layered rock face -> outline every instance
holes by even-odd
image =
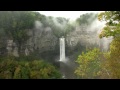
[[[55,50],[55,45],[59,42],[57,38],[58,37],[55,37],[50,27],[46,27],[46,28],[43,29],[45,30],[37,29],[29,30],[28,34],[30,37],[28,41],[27,39],[27,42],[23,45],[22,46],[22,51],[26,56],[30,54],[30,53],[35,51],[36,50],[37,50],[41,53],[45,51],[51,51]],[[8,54],[11,54],[18,57],[19,56],[18,52],[18,48],[16,44],[13,40],[9,39],[7,40],[6,49]]]
[[[79,43],[83,46],[88,47],[93,45],[97,45],[98,47],[100,44],[100,40],[98,36],[97,32],[93,32],[85,29],[83,29],[80,27],[76,27],[76,29],[72,32],[68,34],[66,39],[69,46],[73,48]]]
[[[56,40],[58,40],[57,37],[56,38],[52,31],[50,27],[46,27],[44,30],[36,29],[29,31],[30,36],[31,36],[29,40],[27,42],[27,46],[29,47],[29,51],[31,48],[31,51],[35,50],[39,50],[40,54],[41,53],[45,51],[55,50],[55,45],[56,45],[58,41]]]
[[[92,29],[91,31],[91,29],[89,30],[90,29],[86,26],[81,26],[83,27],[78,26],[74,31],[69,33],[66,38],[67,44],[69,47],[74,48],[77,44],[81,44],[79,45],[83,46],[87,48],[91,47],[95,47],[99,48],[103,51],[107,51],[109,48],[109,44],[111,43],[112,39],[112,37],[106,38],[104,38],[100,39],[99,36],[99,31],[97,27]]]
[[[44,28],[32,29],[28,31],[28,33],[30,37],[24,45],[22,45],[23,49],[21,50],[23,50],[23,54],[27,55],[26,56],[30,54],[30,53],[35,51],[35,50],[39,51],[39,53],[50,51],[54,51],[58,52],[60,51],[56,51],[56,48],[59,48],[59,38],[56,37],[53,32],[51,28],[50,27],[46,27]],[[65,38],[66,43],[67,45],[66,44],[67,49],[71,49],[71,47],[74,51],[74,49],[76,46],[76,45],[80,44],[80,45],[85,47],[86,48],[94,46],[94,45],[100,48],[108,50],[107,49],[109,48],[102,45],[105,45],[102,43],[106,40],[104,39],[99,39],[98,34],[95,29],[96,29],[95,27],[93,31],[88,30],[90,29],[86,27],[88,26],[81,26],[83,27],[77,26],[75,30],[74,30],[68,34],[67,35]],[[17,57],[19,56],[18,52],[18,48],[16,44],[13,40],[9,39],[11,40],[8,39],[6,44],[6,49],[8,54],[10,54],[10,53]],[[110,39],[108,43],[106,43],[107,46],[110,42]]]

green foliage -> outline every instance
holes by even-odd
[[[25,44],[26,44],[28,39],[30,38],[29,31],[31,29],[36,29],[34,28],[35,20],[42,22],[40,23],[42,23],[42,27],[43,29],[47,27],[50,27],[52,31],[53,34],[58,38],[62,37],[62,36],[66,37],[66,35],[70,32],[75,29],[75,26],[69,23],[70,22],[69,19],[68,19],[61,17],[57,17],[55,18],[50,16],[48,17],[39,13],[40,12],[26,11],[1,11],[0,14],[0,51],[5,51],[6,45],[6,41],[4,44],[3,42],[7,40],[8,40],[8,38],[13,40],[14,43],[17,44],[19,56],[23,56],[20,54],[22,54],[22,50],[24,49]],[[44,33],[44,30],[43,31]],[[34,35],[34,32],[33,33]]]
[[[64,36],[65,36],[70,33],[70,32],[75,30],[75,26],[68,23],[65,27],[65,29]]]
[[[81,14],[80,18],[77,18],[76,21],[79,25],[81,25],[85,24],[90,25],[92,21],[93,22],[96,18],[97,20],[97,14],[91,13],[87,13],[82,15]]]
[[[69,19],[68,19],[61,17],[57,17],[56,19],[58,23],[62,24],[67,23],[68,23]]]
[[[110,50],[106,56],[106,60],[105,64],[107,71],[108,69],[109,77],[115,79],[119,79],[120,77],[120,38],[116,37],[118,38],[115,38],[112,42],[110,46]]]
[[[104,37],[113,36],[115,37],[119,35],[120,33],[120,11],[106,11],[104,12],[99,14],[98,16],[98,20],[102,21],[106,21],[106,25],[103,29],[100,35],[99,36],[100,38]]]
[[[12,79],[51,79],[55,78],[53,79],[61,78],[61,74],[60,73],[53,65],[41,60],[25,61],[26,60],[22,61],[18,61],[13,58],[10,59],[2,60],[0,64],[0,78],[5,79],[9,79],[7,78]]]
[[[54,18],[52,17],[48,17],[47,20],[48,25],[50,26],[52,30],[54,35],[59,38],[63,36],[65,36],[70,32],[73,30],[74,30],[75,26],[74,26],[69,23],[69,19],[68,19],[61,17]]]
[[[106,53],[105,58],[104,66],[103,66],[106,71],[108,76],[109,76],[109,78],[117,79],[120,78],[120,36],[119,38],[120,32],[120,11],[105,11],[107,12],[100,13],[98,17],[99,20],[102,21],[106,21],[106,25],[103,29],[100,35],[99,36],[100,38],[105,37],[113,36],[114,37],[113,40],[110,45],[110,51]]]
[[[28,33],[28,29],[32,29],[34,25],[35,18],[35,14],[33,12],[25,11],[20,11],[22,12],[18,11],[4,11],[0,12],[0,27],[3,28],[3,29],[6,33],[9,38],[14,40],[14,42],[16,42],[19,48],[19,50],[21,49],[21,45],[25,43],[28,39],[30,36],[28,36],[27,31]]]
[[[94,49],[87,52],[86,53],[82,52],[82,54],[78,56],[78,59],[76,61],[79,65],[77,69],[76,68],[75,73],[79,78],[83,78],[83,79],[87,78],[91,79],[96,78],[100,78],[101,72],[101,61],[100,56],[103,54],[98,50],[100,49],[95,48]]]

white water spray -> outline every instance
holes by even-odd
[[[61,38],[60,39],[60,61],[63,61],[64,63],[65,59],[65,38],[63,37]]]

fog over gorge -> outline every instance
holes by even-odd
[[[0,79],[98,79],[109,78],[107,79],[115,78],[119,78],[119,75],[116,69],[113,70],[114,67],[118,67],[113,63],[119,62],[119,46],[119,31],[119,15],[118,17],[119,12],[115,11],[0,11],[0,68]],[[112,62],[113,58],[115,58],[116,62]],[[118,55],[118,58],[115,57]],[[116,73],[113,71],[116,70]]]

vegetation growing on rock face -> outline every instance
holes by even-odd
[[[69,19],[68,19],[61,17],[57,17],[55,18],[51,16],[48,17],[39,13],[40,12],[23,11],[2,11],[1,10],[0,15],[0,48],[3,52],[7,46],[7,41],[8,39],[13,40],[14,43],[16,43],[18,48],[19,54],[23,54],[25,48],[34,47],[34,50],[36,45],[37,44],[38,44],[43,43],[40,41],[43,37],[44,36],[48,34],[42,32],[45,32],[45,28],[49,27],[51,30],[52,34],[49,34],[55,37],[54,38],[58,40],[61,36],[67,37],[67,35],[71,32],[75,30],[76,26],[76,20],[74,23],[70,23]],[[85,14],[81,16],[81,17],[77,19],[77,23],[78,22],[85,24],[91,24],[87,22],[91,22],[95,20],[96,16],[97,15],[92,13],[90,14]],[[36,37],[35,32],[35,21],[41,21],[39,22],[43,25],[42,26],[41,28],[40,26],[38,31],[42,30],[41,31],[41,37],[34,38]],[[31,44],[27,42],[30,40],[28,39],[32,40],[29,42],[31,42],[35,45],[32,46],[28,46]],[[56,42],[57,49],[59,46],[59,42]],[[31,30],[32,35],[30,35],[27,33]],[[39,40],[39,42],[40,43],[34,43],[38,41],[35,40]],[[2,40],[4,40],[5,43],[4,44]],[[56,50],[53,50],[53,52],[56,52]],[[86,20],[89,18],[91,20]],[[36,35],[40,35],[39,33]],[[38,45],[36,46],[40,46],[42,45]],[[44,41],[43,39],[42,41]],[[5,37],[7,38],[4,38]]]
[[[2,37],[7,37],[3,39],[5,40],[3,41],[10,39],[11,41],[12,39],[14,43],[16,43],[18,48],[19,54],[23,53],[22,51],[25,46],[26,45],[28,40],[29,40],[31,36],[27,33],[32,29],[32,32],[34,35],[35,31],[34,33],[35,25],[35,21],[40,21],[42,23],[42,27],[39,27],[39,29],[43,28],[43,31],[45,31],[44,29],[48,27],[52,30],[52,35],[56,37],[54,38],[60,38],[62,36],[66,36],[70,31],[74,30],[74,26],[69,23],[69,19],[64,18],[60,17],[55,18],[53,17],[48,17],[37,12],[27,11],[1,11],[0,14],[0,41],[4,38]],[[2,48],[6,45],[1,45],[5,43],[0,43],[0,48]]]
[[[79,25],[84,25],[84,24],[88,25],[92,24],[93,21],[97,19],[97,14],[91,13],[88,13],[81,15],[80,18],[77,18],[76,21]]]
[[[31,12],[27,11],[29,12],[25,11],[27,12],[23,11],[19,12],[20,11],[13,12],[15,11],[3,11],[1,12],[0,13],[0,21],[1,19],[0,24],[1,22],[0,27],[1,29],[2,27],[4,31],[5,30],[7,37],[13,39],[13,41],[15,41],[19,49],[20,52],[21,50],[21,48],[22,44],[23,44],[28,40],[29,36],[27,35],[28,29],[34,28],[33,27],[35,19],[35,14]]]

